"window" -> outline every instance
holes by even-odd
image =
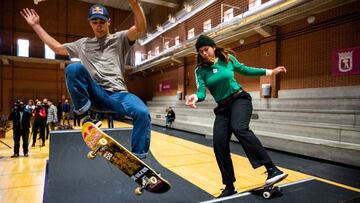
[[[69,59],[73,62],[80,62],[82,61],[78,58],[71,58]]]
[[[155,49],[155,56],[160,54],[160,50],[158,45]]]
[[[232,8],[229,9],[224,12],[224,18],[223,22],[225,22],[231,20],[234,16],[233,11],[235,10]]]
[[[17,56],[29,57],[29,40],[22,39],[18,39],[17,42]]]
[[[142,52],[141,53],[141,61],[143,61],[147,58],[145,58],[146,54]]]
[[[152,51],[150,51],[152,50],[148,51],[147,58],[148,59],[150,59],[152,56]]]
[[[249,0],[249,5],[248,3],[249,10],[250,10],[257,7],[261,5],[261,0]]]
[[[208,20],[203,23],[203,26],[204,32],[210,31],[211,29],[211,19]]]
[[[175,45],[179,45],[180,44],[179,37],[180,36],[176,36],[175,39]]]
[[[142,52],[138,51],[136,51],[135,54],[135,65],[137,65],[141,63],[142,59]]]
[[[188,39],[190,39],[194,37],[195,36],[194,29],[193,27],[192,29],[188,30]]]
[[[55,52],[53,51],[45,44],[45,58],[48,59],[55,59]]]
[[[169,47],[169,41],[166,41],[164,44],[164,49],[168,49]]]

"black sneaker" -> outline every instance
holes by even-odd
[[[220,198],[230,196],[237,193],[234,189],[230,189],[224,188],[226,189],[223,189],[221,194],[215,198]]]
[[[266,180],[265,184],[269,185],[274,184],[281,181],[287,177],[289,175],[285,173],[278,169],[279,168],[273,167],[275,168],[272,168],[267,171],[268,175],[267,179]]]
[[[89,116],[91,115],[87,115],[83,117],[81,122],[83,126],[86,122],[90,122],[94,124],[98,127],[100,127],[102,125],[101,121],[100,121],[96,119],[93,119]]]
[[[26,154],[24,154],[24,157],[28,157],[29,156],[26,152]]]
[[[10,157],[12,158],[16,158],[19,157],[19,154],[14,154]]]

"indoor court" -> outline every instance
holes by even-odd
[[[0,203],[127,202],[200,202],[204,203],[221,202],[281,202],[302,203],[307,202],[352,203],[360,202],[360,34],[360,0],[114,0],[0,0]],[[91,140],[85,143],[81,125],[86,122],[101,124],[99,128],[131,152],[133,156],[144,162],[145,166],[128,177],[125,173],[108,161],[122,156],[113,145],[100,144],[98,132],[93,132]],[[157,186],[159,179],[151,182],[145,172],[149,167],[171,184],[170,190],[160,194],[152,193],[146,190]],[[142,180],[145,188],[142,195],[135,195],[138,185],[134,180]],[[90,144],[96,146],[98,155],[93,159],[88,158]],[[253,191],[265,185],[275,185],[275,190]]]

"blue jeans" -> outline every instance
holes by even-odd
[[[67,66],[65,70],[66,78],[66,84],[70,95],[74,105],[74,112],[78,114],[83,114],[91,108],[97,111],[115,113],[119,113],[128,116],[132,118],[134,127],[132,132],[131,147],[131,152],[140,158],[145,158],[148,152],[150,143],[151,121],[150,115],[147,106],[135,95],[128,92],[111,92],[104,89],[92,79],[85,67],[79,63],[75,63]]]

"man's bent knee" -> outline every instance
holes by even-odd
[[[82,64],[76,63],[72,63],[74,64],[70,64],[66,67],[65,72],[65,74],[68,76],[73,76],[80,75],[81,73],[85,68]]]

